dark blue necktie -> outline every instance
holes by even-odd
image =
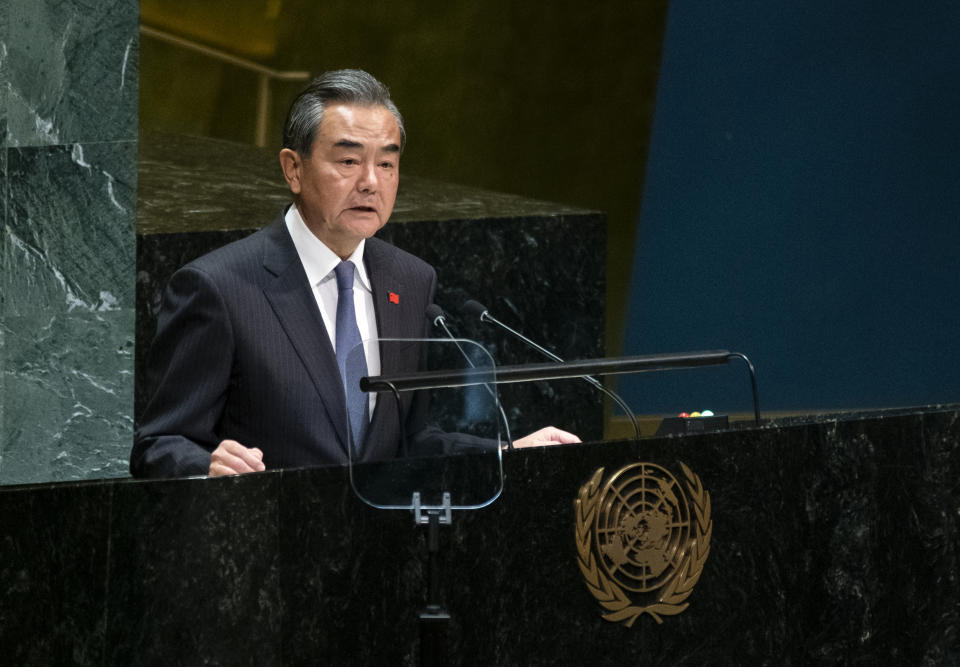
[[[336,316],[336,356],[345,391],[346,402],[355,453],[359,454],[365,432],[369,419],[369,407],[368,396],[359,387],[359,379],[367,374],[367,367],[360,333],[358,328],[354,306],[354,287],[355,265],[348,261],[341,261],[335,268],[339,295]]]

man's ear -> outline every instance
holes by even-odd
[[[285,148],[280,151],[279,156],[280,164],[285,178],[291,191],[295,196],[301,193],[301,184],[300,179],[302,162],[301,158],[297,152],[289,148]]]

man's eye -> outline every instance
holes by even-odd
[[[351,158],[346,158],[341,161],[342,164],[351,166],[354,165],[358,164],[358,160]]]
[[[394,166],[395,165],[391,162],[387,161],[380,163],[381,168],[393,168]]]

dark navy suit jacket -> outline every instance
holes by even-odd
[[[208,474],[211,453],[224,438],[262,449],[267,468],[345,463],[348,459],[345,399],[335,356],[306,274],[281,215],[269,227],[189,263],[172,276],[166,291],[150,356],[150,369],[155,390],[136,433],[130,463],[131,473],[142,478]],[[427,332],[426,307],[434,300],[436,271],[422,260],[373,237],[365,242],[364,259],[372,285],[378,331],[380,338],[424,338]],[[408,393],[399,407],[390,395],[379,397],[362,448],[361,460],[387,459],[397,455],[401,424],[410,436],[423,428],[423,408]],[[406,353],[402,349],[381,355],[382,375],[416,370],[422,362],[413,344]]]

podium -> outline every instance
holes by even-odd
[[[452,618],[449,637],[453,665],[781,664],[846,663],[952,664],[960,658],[960,409],[954,406],[836,416],[712,433],[523,450],[504,455],[504,494],[487,509],[458,513],[442,533],[442,596]],[[410,512],[375,510],[354,497],[345,467],[277,471],[233,478],[94,482],[0,488],[0,650],[10,664],[416,665],[417,614],[424,604],[424,531],[415,528]],[[683,612],[659,618],[643,613],[630,624],[603,619],[606,610],[591,591],[578,564],[576,499],[601,467],[608,474],[640,461],[663,467],[680,478],[681,462],[698,477],[710,498],[711,548]]]

